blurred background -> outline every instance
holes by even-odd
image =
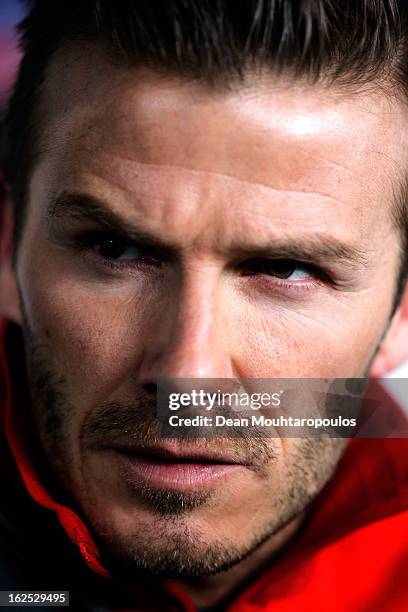
[[[0,0],[0,107],[3,107],[11,88],[15,72],[19,57],[14,30],[15,25],[19,22],[24,13],[24,5],[16,0]]]
[[[0,110],[3,108],[12,87],[13,80],[19,59],[19,55],[14,28],[24,15],[24,3],[17,0],[0,0]],[[391,373],[388,378],[384,383],[395,397],[408,408],[408,399],[406,391],[406,379],[408,376],[408,362],[401,367]],[[1,214],[0,216],[0,226],[1,224]]]

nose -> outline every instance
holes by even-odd
[[[225,297],[216,279],[210,280],[202,274],[192,280],[183,282],[172,300],[172,305],[166,312],[162,312],[154,334],[154,338],[150,337],[149,346],[145,347],[139,371],[139,382],[147,389],[155,387],[159,379],[236,378],[238,373],[234,365],[231,353],[232,339],[231,332],[231,323],[228,319]]]

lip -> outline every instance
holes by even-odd
[[[245,468],[245,465],[223,453],[206,451],[196,448],[190,448],[176,444],[164,444],[153,447],[139,447],[128,444],[118,444],[111,448],[126,473],[128,482],[133,480],[136,487],[141,481],[154,487],[172,489],[180,491],[195,491],[207,488]]]
[[[172,461],[206,463],[233,464],[242,464],[237,459],[226,453],[219,450],[200,449],[197,444],[191,445],[187,445],[178,441],[167,441],[153,446],[143,446],[127,441],[119,441],[110,445],[114,450],[133,455],[142,455],[148,457],[160,458],[164,460]]]

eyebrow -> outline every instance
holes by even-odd
[[[126,220],[112,210],[106,202],[88,194],[65,192],[49,203],[45,216],[47,223],[51,225],[58,219],[74,218],[95,223],[113,233],[125,236],[132,241],[154,248],[173,256],[180,250],[179,245],[167,241],[140,227],[135,223]],[[291,259],[313,263],[326,262],[342,262],[354,267],[368,264],[367,257],[363,251],[354,246],[334,238],[315,235],[307,237],[302,236],[285,239],[277,239],[264,245],[237,243],[229,249],[240,256]]]
[[[177,246],[166,242],[160,239],[152,233],[145,230],[134,223],[131,223],[113,211],[109,206],[99,199],[87,194],[63,192],[60,196],[49,204],[46,210],[45,218],[48,224],[52,225],[56,219],[67,219],[71,218],[96,223],[102,228],[113,233],[125,236],[132,241],[141,243],[173,254],[178,250]]]

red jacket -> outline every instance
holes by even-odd
[[[355,439],[351,441],[333,477],[309,507],[301,529],[272,562],[269,567],[247,587],[227,609],[231,612],[282,612],[326,610],[333,612],[404,612],[408,610],[408,439]],[[98,551],[86,526],[79,516],[70,509],[54,499],[51,492],[46,490],[33,465],[29,449],[29,433],[25,427],[24,408],[16,397],[19,391],[13,388],[4,348],[4,340],[7,326],[4,320],[0,326],[0,376],[3,386],[1,398],[3,419],[8,445],[26,490],[35,503],[53,513],[68,537],[79,550],[85,564],[106,583],[113,581],[99,559]],[[175,583],[168,581],[160,585],[163,590],[157,610],[196,610]],[[391,411],[397,409],[390,398],[383,392]]]

